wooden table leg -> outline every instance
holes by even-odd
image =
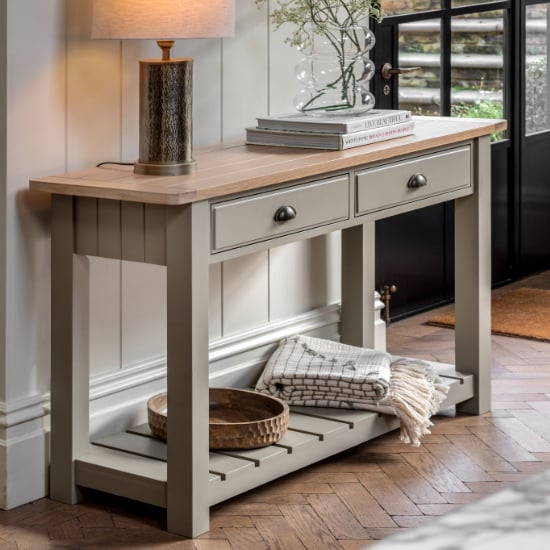
[[[73,263],[74,238],[73,215],[73,198],[69,196],[52,195],[51,265],[51,434],[50,497],[68,503],[75,503],[78,499],[78,493],[75,482],[75,459],[87,451],[89,433],[89,367],[87,361],[77,361],[75,357],[75,333],[73,287],[74,268]]]
[[[455,342],[456,367],[460,372],[475,374],[474,397],[456,408],[465,413],[480,414],[491,409],[491,339],[490,335],[491,287],[491,222],[490,207],[491,189],[490,166],[490,137],[479,138],[478,144],[474,151],[474,165],[473,181],[475,188],[475,194],[455,201],[455,305],[456,319]]]
[[[190,205],[167,208],[167,314],[168,400],[167,527],[170,532],[189,537],[197,536],[209,530],[208,478],[209,438],[208,349],[209,236],[209,212],[207,203],[195,203]]]
[[[363,224],[342,230],[342,297],[341,330],[342,342],[352,345],[374,348],[374,292],[375,284],[374,280],[375,266],[375,230],[373,221],[367,221]]]

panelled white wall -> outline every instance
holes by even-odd
[[[0,4],[0,71],[7,88],[0,90],[1,219],[0,238],[2,300],[0,386],[0,506],[6,509],[47,494],[47,417],[49,377],[49,197],[27,191],[28,178],[77,169],[106,160],[132,161],[137,157],[138,59],[159,56],[154,42],[90,41],[91,0],[8,0]],[[246,256],[211,267],[211,355],[215,380],[231,381],[234,350],[251,362],[258,361],[258,349],[263,354],[275,337],[289,331],[316,328],[317,332],[334,334],[338,317],[336,308],[323,308],[339,299],[339,272],[327,267],[338,253],[337,235]],[[144,409],[144,396],[162,388],[165,350],[165,272],[161,267],[91,258],[75,259],[78,281],[75,295],[90,336],[79,341],[79,354],[90,364],[93,428],[99,432],[129,419],[118,414],[121,401],[134,416]],[[296,87],[292,69],[299,55],[283,43],[284,32],[271,33],[267,9],[259,10],[253,0],[237,0],[236,34],[233,39],[177,41],[174,54],[194,58],[194,147],[243,139],[245,126],[254,124],[256,115],[291,110]]]
[[[3,389],[0,406],[0,504],[4,507],[16,505],[45,493],[48,449],[45,431],[47,399],[49,380],[49,198],[28,192],[28,179],[34,173],[49,173],[66,168],[66,124],[65,29],[65,5],[61,0],[11,0],[0,4],[2,25],[0,38],[5,54],[0,65],[0,81],[5,99],[0,108],[5,116],[0,132],[4,137],[0,142],[5,160],[2,164],[1,195],[2,245],[2,293],[5,303],[2,313],[2,337],[5,341],[0,367]]]

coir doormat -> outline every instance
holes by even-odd
[[[492,293],[492,303],[491,330],[495,334],[540,340],[550,341],[550,290],[523,287],[501,293]],[[452,306],[427,321],[429,325],[448,327],[454,327],[455,323],[454,308]]]

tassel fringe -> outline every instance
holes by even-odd
[[[389,394],[380,404],[387,405],[393,408],[396,415],[400,420],[401,426],[400,440],[416,447],[420,445],[420,437],[431,433],[429,429],[433,424],[429,418],[437,413],[448,392],[448,387],[440,382],[439,378],[430,365],[423,361],[399,358],[392,362]]]

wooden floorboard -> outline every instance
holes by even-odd
[[[213,507],[210,531],[197,539],[187,540],[164,531],[164,511],[107,495],[88,493],[85,502],[74,506],[63,505],[45,498],[9,511],[0,511],[0,548],[13,549],[77,548],[235,550],[281,549],[286,550],[361,550],[401,529],[412,528],[484,496],[550,465],[550,343],[499,336],[492,336],[493,405],[491,412],[480,416],[437,416],[432,432],[418,448],[400,443],[396,431]],[[395,354],[447,362],[454,362],[454,334],[452,330],[424,325],[431,312],[391,324],[387,330],[388,349]],[[550,274],[515,283],[519,286],[550,287]]]

